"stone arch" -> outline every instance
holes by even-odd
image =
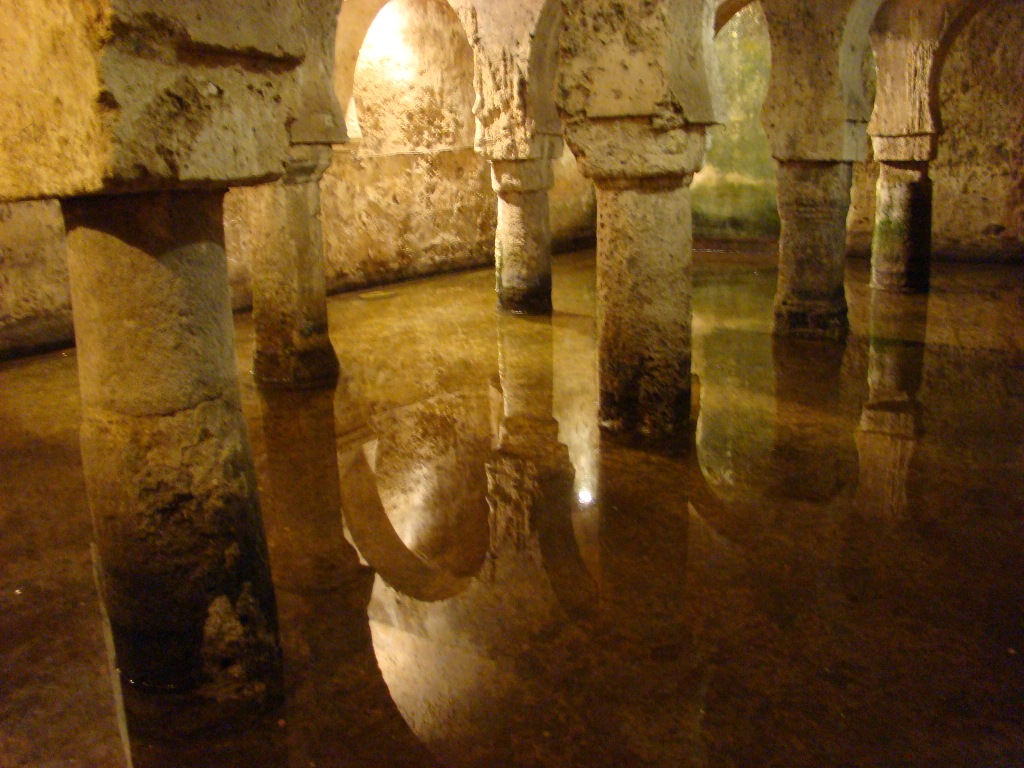
[[[560,0],[545,0],[531,37],[533,41],[529,61],[529,75],[534,87],[529,90],[528,111],[533,114],[537,133],[561,136],[561,123],[554,97],[554,91],[559,63],[559,42],[562,19],[562,8]]]
[[[933,68],[932,82],[930,83],[929,94],[932,99],[937,102],[939,82],[950,50],[961,32],[978,12],[993,4],[993,0],[954,0],[950,5],[949,23],[945,28],[940,39]]]
[[[346,107],[347,122],[351,123],[353,97],[358,106],[362,140],[334,146],[333,161],[321,183],[327,288],[333,291],[488,263],[492,257],[495,208],[489,185],[487,164],[474,149],[476,129],[474,118],[476,62],[472,36],[465,34],[472,18],[460,0],[390,0],[354,0],[343,5],[336,46],[336,91]]]
[[[760,116],[765,97],[771,62],[771,42],[760,6],[755,0],[729,0],[719,5],[716,15],[715,46],[726,108],[721,125],[714,126],[709,130],[710,142],[704,166],[694,177],[692,199],[695,235],[699,237],[760,236],[777,235],[779,226],[775,197],[775,167]]]
[[[560,0],[527,0],[512,6],[494,3],[472,8],[468,15],[477,67],[476,91],[477,149],[491,160],[519,160],[557,155],[557,147],[552,148],[552,140],[559,146],[562,128],[554,100],[554,88],[559,67],[559,43],[561,32],[562,9]]]
[[[794,3],[783,0],[762,0],[772,41],[773,68],[764,118],[776,158],[781,160],[834,161],[850,162],[863,159],[866,152],[866,125],[870,107],[864,75],[864,65],[870,46],[868,30],[882,0],[834,0],[812,4]]]
[[[885,0],[855,0],[848,12],[840,47],[840,70],[847,107],[847,122],[854,125],[862,143],[866,146],[865,137],[865,129],[871,115],[873,104],[873,97],[869,94],[866,76],[866,66],[872,56],[870,30],[880,7]]]
[[[364,150],[387,154],[469,148],[474,142],[474,55],[461,23],[451,6],[442,0],[391,0],[381,8],[363,39],[352,83],[352,100],[358,108],[358,116],[349,102],[346,119],[352,129],[360,127]]]
[[[392,0],[344,0],[338,18],[334,56],[334,87],[337,98],[343,112],[347,117],[354,86],[356,67],[367,33],[380,12]],[[452,9],[458,17],[468,40],[472,40],[472,31],[466,24],[468,3],[458,0],[436,0]]]
[[[871,31],[872,45],[879,63],[878,95],[871,119],[870,133],[874,136],[935,136],[942,130],[939,106],[939,84],[947,55],[960,32],[979,10],[989,4],[991,0],[945,0],[941,2],[923,2],[919,0],[887,0],[879,9]],[[928,155],[934,153],[934,138],[923,147],[907,151]]]
[[[717,35],[732,19],[735,15],[757,0],[720,0],[715,13],[715,34]]]

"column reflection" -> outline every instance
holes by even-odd
[[[415,733],[444,761],[456,765],[522,764],[525,750],[565,748],[540,734],[555,727],[549,707],[539,703],[551,699],[565,628],[573,617],[587,616],[596,609],[597,587],[578,550],[572,521],[577,501],[568,447],[559,441],[559,425],[553,416],[553,333],[550,319],[498,318],[499,369],[490,386],[491,419],[487,445],[475,457],[486,478],[487,549],[483,566],[458,594],[432,602],[414,599],[385,577],[377,579],[370,608],[371,624],[378,659],[394,699]],[[428,471],[474,473],[477,469],[433,462]],[[444,513],[423,504],[417,514],[435,518]],[[389,481],[383,476],[380,453],[377,479],[383,493]],[[436,487],[453,481],[435,476],[428,483]],[[380,446],[398,442],[379,431]],[[538,736],[528,744],[521,740],[528,732]],[[403,513],[387,509],[394,520]]]
[[[305,392],[261,392],[260,401],[266,450],[266,516],[272,565],[278,597],[286,662],[287,702],[277,726],[284,731],[288,767],[368,765],[378,758],[381,743],[387,743],[396,765],[433,766],[433,760],[405,724],[392,701],[374,657],[367,616],[373,573],[360,566],[358,555],[345,538],[334,410],[334,390]]]
[[[908,477],[920,430],[920,406],[917,397],[921,385],[927,324],[927,297],[902,295],[884,291],[872,291],[870,312],[868,374],[869,395],[862,411],[856,437],[860,466],[857,500],[861,513],[895,521],[905,517],[908,505]]]

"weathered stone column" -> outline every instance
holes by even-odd
[[[618,0],[582,0],[562,4],[559,81],[556,96],[566,138],[584,174],[597,186],[597,310],[601,427],[614,432],[636,432],[653,437],[672,435],[688,428],[690,412],[692,224],[689,185],[704,159],[707,127],[722,120],[721,91],[716,69],[713,38],[716,4],[708,0],[657,0],[636,4],[627,15]]]
[[[600,391],[600,415],[602,426],[613,431],[637,431],[654,436],[676,432],[689,422],[692,319],[692,233],[688,174],[650,178],[597,179],[598,221],[598,308]]]
[[[543,315],[552,312],[551,283],[551,237],[548,191],[554,184],[550,160],[544,157],[524,160],[493,160],[492,165],[492,186],[498,196],[497,225],[495,248],[496,280],[499,308],[517,314]]]
[[[872,244],[872,287],[884,290],[906,292],[927,292],[929,284],[932,218],[932,184],[928,174],[930,160],[934,157],[935,141],[933,137],[879,137],[872,137],[876,155],[879,162],[879,175],[876,191],[876,215]]]
[[[591,122],[574,127],[571,140],[585,174],[596,182],[598,209],[597,242],[597,313],[601,426],[611,432],[638,432],[650,436],[666,436],[685,429],[689,423],[692,316],[692,227],[689,184],[703,160],[705,144],[704,126],[686,126],[656,131],[649,120],[624,119]]]
[[[326,303],[326,286],[320,213],[320,180],[330,163],[332,152],[330,144],[293,145],[285,176],[280,183],[268,186],[261,192],[269,197],[265,211],[270,222],[262,242],[253,248],[252,280],[255,341],[253,372],[258,383],[264,387],[311,388],[334,385],[339,373],[338,361],[329,338]]]
[[[81,439],[84,469],[102,567],[104,595],[112,626],[118,664],[123,678],[138,688],[159,691],[192,691],[217,705],[264,703],[279,691],[281,675],[275,604],[247,434],[239,399],[223,237],[221,192],[162,193],[82,198],[64,203],[83,415]]]
[[[850,203],[852,163],[787,160],[778,162],[777,197],[781,226],[778,285],[776,294],[774,334],[779,335],[837,339],[845,336],[849,328],[844,286],[846,219]]]
[[[879,164],[879,176],[876,189],[876,217],[872,241],[871,288],[909,292],[922,292],[928,289],[931,246],[932,183],[928,177],[928,162],[893,163],[883,162]]]
[[[338,377],[338,362],[329,338],[328,328],[319,182],[332,159],[332,144],[347,141],[343,116],[333,89],[335,31],[341,0],[308,0],[300,4],[306,53],[297,74],[298,96],[293,117],[287,125],[291,145],[281,181],[264,189],[262,237],[253,247],[252,279],[255,338],[253,373],[259,386],[292,389],[316,388],[335,385]]]

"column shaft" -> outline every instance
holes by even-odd
[[[255,343],[253,373],[260,386],[287,388],[308,388],[334,385],[338,377],[338,362],[329,338],[326,303],[326,282],[323,251],[319,181],[330,160],[331,148],[325,145],[303,145],[295,147],[286,175],[281,182],[263,188],[266,231],[253,250],[252,279]]]
[[[775,334],[827,338],[842,338],[848,331],[847,308],[844,291],[845,245],[846,219],[850,203],[851,163],[786,161],[778,163],[778,206],[782,227],[780,242],[779,274],[775,306]]]
[[[517,314],[545,315],[552,312],[551,287],[551,236],[548,190],[554,183],[549,159],[542,158],[517,161],[493,161],[493,187],[498,195],[497,224],[495,247],[496,283],[499,307],[503,310]]]
[[[261,702],[280,688],[280,669],[275,606],[248,439],[239,399],[222,223],[222,192],[202,192],[77,199],[64,204],[83,411],[82,456],[119,668],[125,678],[141,688],[169,691],[194,690],[219,705],[230,701]]]
[[[500,308],[513,313],[543,315],[552,312],[551,285],[551,232],[549,218],[549,203],[547,189],[524,192],[501,192],[498,196],[497,225],[495,250],[497,291]]]
[[[652,436],[667,435],[681,430],[689,423],[692,313],[692,233],[689,175],[597,181],[598,221],[597,271],[600,398],[601,425],[612,431],[637,431]]]
[[[872,245],[872,288],[905,292],[926,292],[928,288],[931,247],[932,209],[932,184],[928,174],[928,161],[880,162],[876,197],[876,216]]]

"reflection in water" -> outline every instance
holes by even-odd
[[[911,461],[918,438],[921,408],[917,399],[922,379],[927,321],[927,297],[905,295],[882,291],[871,291],[868,372],[869,395],[862,412],[856,436],[860,468],[857,498],[862,513],[898,521],[905,516],[908,504],[907,487]]]
[[[738,265],[707,267],[695,291],[694,371],[701,375],[700,427],[684,439],[654,446],[600,438],[597,427],[592,258],[582,255],[556,261],[554,320],[495,318],[490,273],[467,273],[400,287],[378,303],[344,296],[331,304],[348,391],[266,396],[244,387],[278,597],[286,677],[285,703],[272,716],[205,731],[174,701],[126,713],[134,765],[303,768],[318,766],[657,766],[784,765],[788,768],[854,765],[1012,766],[1024,764],[1024,630],[1020,573],[1024,568],[1024,338],[1019,321],[1024,284],[1020,271],[938,269],[924,334],[924,301],[902,297],[868,311],[867,268],[850,265],[851,339],[842,345],[773,344],[769,332],[775,276]],[[74,369],[43,358],[0,369],[0,459],[16,472],[0,473],[0,623],[5,628],[0,665],[0,762],[35,766],[62,745],[117,741],[115,724],[42,731],[37,722],[73,722],[68,710],[110,711],[110,690],[82,674],[71,699],[53,694],[55,659],[94,658],[87,619],[64,615],[95,592],[73,576],[88,520],[74,463],[76,414],[59,411],[75,388]],[[964,327],[960,315],[1001,319],[986,335]],[[240,360],[250,361],[244,319]],[[59,611],[41,609],[71,591]],[[54,637],[46,654],[32,636]]]
[[[600,433],[598,425],[598,406],[599,394],[594,322],[590,317],[558,313],[553,319],[551,327],[554,368],[552,374],[552,412],[559,426],[558,440],[566,445],[573,468],[576,504],[571,516],[577,548],[589,573],[598,580],[601,570],[599,557],[600,505],[596,495],[599,482],[600,446]]]
[[[770,486],[773,494],[785,498],[823,503],[835,499],[844,487],[851,486],[855,458],[849,427],[842,417],[842,386],[849,347],[843,344],[792,338],[775,337],[772,341],[772,353],[775,370],[777,411],[773,447]]]
[[[288,695],[283,717],[289,768],[316,766],[364,766],[377,759],[380,741],[388,742],[395,765],[428,766],[435,764],[408,729],[395,708],[375,660],[366,615],[373,575],[358,565],[358,557],[344,536],[335,430],[333,391],[305,393],[260,393],[267,458],[267,529],[282,621]],[[354,722],[362,724],[357,734],[352,731]]]
[[[573,469],[566,446],[558,442],[559,425],[552,415],[552,329],[550,321],[499,318],[499,373],[491,388],[493,447],[475,455],[487,477],[488,547],[484,567],[459,594],[431,603],[414,600],[390,581],[377,581],[370,612],[377,655],[394,698],[414,731],[444,759],[464,764],[522,763],[521,748],[501,737],[511,721],[536,713],[522,710],[521,696],[542,700],[544,681],[524,681],[517,672],[526,654],[535,654],[539,637],[559,631],[568,616],[593,608],[597,589],[576,548],[571,513],[575,506]],[[423,507],[418,513],[428,518],[444,512],[443,507]],[[433,465],[434,472],[456,468]],[[451,481],[442,477],[431,482],[443,484]]]
[[[772,293],[758,289],[756,273],[744,272],[727,280],[720,276],[714,281],[702,282],[694,300],[694,367],[701,380],[700,409],[696,436],[702,471],[717,495],[724,500],[738,500],[759,496],[769,473],[777,417],[775,371],[772,354],[772,338],[763,319],[772,317]],[[739,314],[736,309],[742,302],[745,311]]]
[[[358,557],[345,540],[342,522],[339,475],[335,452],[334,389],[302,392],[259,391],[266,460],[265,481],[262,488],[263,514],[274,565],[276,587],[296,592],[330,592],[340,590],[358,567]]]
[[[139,732],[128,719],[135,768],[165,768],[185,765],[197,768],[307,768],[311,766],[364,766],[376,763],[381,742],[388,745],[390,765],[430,768],[435,762],[411,733],[395,707],[378,668],[373,651],[366,613],[374,574],[359,565],[358,555],[344,538],[334,416],[334,391],[291,392],[260,391],[261,435],[265,454],[262,499],[281,625],[281,640],[285,656],[286,698],[283,707],[264,718],[226,723],[227,729],[195,729],[187,709],[162,703],[153,715],[163,720],[161,729]]]
[[[427,423],[433,425],[433,430],[412,432],[421,439],[406,441],[408,435],[401,432],[385,432],[373,437],[369,431],[357,431],[339,438],[338,460],[341,471],[342,504],[348,529],[362,556],[383,580],[402,593],[426,601],[441,600],[460,593],[468,584],[468,576],[453,572],[425,552],[416,551],[417,542],[425,540],[444,557],[446,545],[459,571],[466,573],[467,558],[458,554],[469,553],[469,564],[476,560],[474,543],[481,537],[472,528],[481,528],[486,537],[486,519],[477,527],[474,507],[442,505],[435,507],[427,504],[434,489],[458,487],[460,477],[445,477],[438,469],[463,467],[462,452],[451,448],[458,445],[453,409],[458,409],[458,400],[445,396],[410,407],[409,411],[391,419],[378,420],[378,425]],[[385,446],[387,473],[375,471],[381,443]],[[467,532],[469,545],[462,545],[457,537],[449,539],[444,536],[445,531]],[[450,447],[435,458],[428,451],[430,445],[441,443]],[[411,446],[412,452],[403,454],[399,448],[404,444]],[[385,506],[384,498],[391,500],[390,508]],[[403,529],[409,543],[398,533]]]
[[[579,366],[577,357],[558,358],[561,370],[555,375],[552,353],[555,327],[550,320],[498,318],[499,371],[491,388],[493,447],[486,459],[490,540],[485,566],[461,593],[433,603],[414,599],[385,579],[377,580],[370,609],[375,650],[388,686],[410,727],[447,766],[538,765],[621,766],[649,760],[678,767],[706,764],[700,733],[706,692],[712,672],[705,656],[697,651],[687,621],[689,538],[694,530],[698,568],[717,569],[735,554],[698,514],[689,499],[709,496],[697,466],[692,433],[681,458],[645,456],[614,444],[593,446],[591,456],[604,456],[602,465],[590,469],[594,500],[586,509],[598,523],[600,555],[584,560],[577,544],[573,516],[580,508],[568,446],[559,442],[560,425],[553,417],[555,379],[563,392],[585,393],[581,400],[560,403],[562,414],[578,410],[596,420],[596,392],[588,385],[592,371]],[[600,563],[601,574],[590,573],[587,563]],[[609,585],[599,598],[597,582]]]

